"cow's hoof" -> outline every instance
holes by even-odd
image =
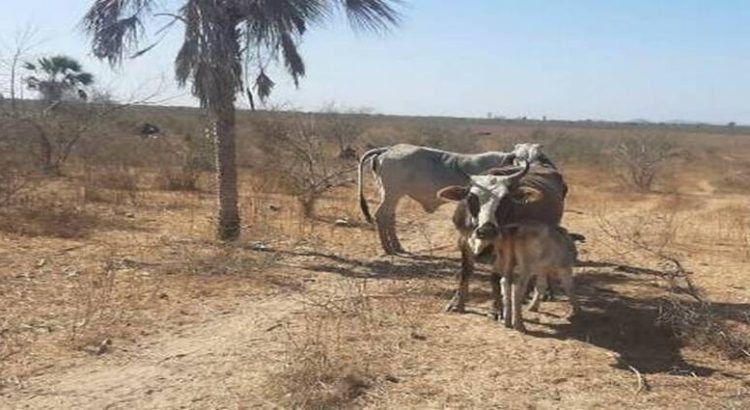
[[[454,297],[446,306],[444,310],[446,312],[461,313],[465,313],[465,305],[463,302],[459,301],[457,297]]]
[[[513,329],[522,333],[526,333],[526,329],[524,325],[521,323],[522,324],[517,324],[513,326]]]
[[[513,328],[512,323],[510,319],[511,318],[504,318],[504,327],[509,329]]]
[[[502,320],[502,314],[499,312],[490,312],[487,314],[487,318],[493,321],[499,321],[501,318]]]

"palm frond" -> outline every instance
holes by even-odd
[[[379,32],[387,31],[391,28],[399,25],[401,19],[399,14],[394,7],[395,4],[399,4],[400,0],[338,0],[344,9],[347,16],[351,24],[356,28],[370,31]]]
[[[188,82],[192,82],[192,93],[200,100],[202,105],[215,108],[217,104],[227,104],[227,96],[231,96],[232,103],[237,92],[243,89],[241,59],[239,51],[239,32],[237,28],[239,21],[235,12],[224,3],[202,0],[188,0],[180,11],[185,23],[184,41],[176,58],[175,71],[178,83],[183,86]]]
[[[296,87],[299,87],[299,78],[305,76],[305,65],[303,60],[297,49],[297,46],[292,37],[287,32],[281,35],[280,43],[282,48],[283,58],[287,70],[292,77]]]
[[[327,15],[329,11],[328,2],[324,0],[256,0],[254,1],[240,1],[237,7],[238,16],[245,24],[246,33],[251,43],[263,43],[272,47],[276,45],[283,34],[302,35],[307,29],[308,23],[316,21]]]
[[[80,73],[75,75],[74,77],[75,81],[74,84],[87,85],[91,85],[94,81],[94,77],[92,74],[83,72],[85,73]]]
[[[125,53],[136,47],[139,39],[143,33],[142,19],[150,13],[154,0],[96,0],[84,17],[82,24],[84,28],[92,37],[92,51],[96,57],[108,60],[112,65],[121,61]]]
[[[275,84],[267,75],[264,70],[261,70],[259,74],[255,80],[255,88],[261,101],[266,100],[270,94]]]
[[[49,58],[51,64],[53,69],[56,73],[71,72],[80,72],[82,68],[79,62],[72,58],[67,56],[61,55],[56,55]]]

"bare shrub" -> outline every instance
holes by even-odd
[[[629,251],[647,255],[656,260],[660,268],[647,271],[666,280],[668,293],[659,299],[659,309],[656,323],[670,330],[679,341],[686,345],[713,348],[728,358],[750,360],[750,314],[745,312],[744,316],[733,313],[733,320],[740,322],[737,326],[729,326],[726,312],[703,296],[704,292],[694,284],[691,278],[692,273],[685,268],[680,257],[673,248],[681,223],[675,212],[669,214],[658,214],[627,221],[620,220],[616,224],[599,215],[598,222],[600,227],[607,236],[620,246],[625,246]]]
[[[198,183],[202,172],[211,172],[215,170],[214,151],[214,145],[208,134],[196,138],[190,133],[184,133],[181,138],[165,141],[168,146],[166,154],[172,157],[170,163],[175,165],[162,164],[157,180],[157,187],[162,190],[173,191],[199,191]]]
[[[91,202],[102,202],[120,204],[129,203],[133,204],[137,203],[138,191],[138,176],[133,168],[122,166],[114,166],[96,167],[88,165],[84,168],[83,188],[84,190],[84,200]]]
[[[313,217],[315,213],[315,206],[320,197],[334,188],[353,183],[352,173],[356,168],[349,165],[332,153],[332,147],[326,140],[323,131],[314,115],[300,114],[285,118],[267,116],[257,119],[255,125],[263,134],[265,142],[263,148],[269,153],[269,160],[265,167],[276,175],[281,185],[299,201],[305,217]]]
[[[21,196],[32,192],[38,187],[41,179],[36,170],[20,157],[15,157],[0,150],[0,180],[0,208],[11,205]]]
[[[457,152],[472,152],[476,151],[476,137],[470,128],[444,119],[431,119],[428,121],[420,121],[402,131],[401,137],[414,143],[440,149]]]
[[[337,110],[335,106],[331,105],[325,109],[320,113],[322,134],[336,142],[338,149],[338,157],[341,159],[356,159],[357,153],[354,148],[355,140],[367,130],[363,117],[367,114],[367,110],[349,110],[344,112]]]
[[[11,205],[20,195],[31,192],[38,186],[41,179],[32,154],[31,144],[26,136],[19,132],[13,125],[13,121],[7,118],[0,117],[0,207]]]
[[[635,137],[626,138],[619,143],[612,154],[612,158],[617,168],[617,175],[627,184],[642,192],[651,191],[656,180],[660,177],[673,153],[674,144],[662,137],[643,135]]]
[[[111,343],[111,338],[119,336],[137,319],[139,311],[153,302],[160,288],[160,282],[152,278],[149,273],[135,268],[125,260],[120,260],[110,257],[102,267],[91,272],[79,271],[70,267],[66,275],[72,283],[73,310],[67,335],[68,342],[76,349],[84,349],[94,354],[105,354]]]
[[[659,325],[668,327],[678,339],[685,344],[706,348],[713,348],[730,359],[741,359],[750,361],[750,333],[746,330],[750,328],[750,314],[746,313],[743,318],[738,318],[745,330],[738,327],[730,327],[722,317],[717,306],[708,301],[690,302],[673,296],[664,298],[660,307],[657,319]]]
[[[170,191],[198,191],[198,182],[200,175],[198,172],[187,167],[163,167],[157,178],[157,183],[160,189]]]
[[[93,214],[66,201],[55,202],[43,201],[30,201],[26,203],[0,210],[0,231],[27,236],[47,236],[63,238],[80,238],[85,236],[88,232],[99,224],[99,219]]]
[[[351,408],[363,396],[369,394],[381,383],[394,380],[389,357],[398,353],[401,344],[422,336],[414,332],[421,322],[420,315],[415,306],[404,306],[404,300],[412,300],[413,296],[403,297],[404,288],[400,288],[398,297],[369,293],[367,279],[353,279],[345,282],[323,294],[308,292],[300,302],[307,306],[302,329],[286,328],[288,337],[283,368],[271,378],[269,383],[270,397],[279,397],[284,408],[308,408],[312,409]]]

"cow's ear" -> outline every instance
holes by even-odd
[[[466,198],[470,191],[470,187],[458,186],[448,186],[438,191],[437,196],[438,198],[449,201],[461,201]]]
[[[512,196],[513,201],[519,204],[526,204],[539,201],[545,196],[540,190],[534,188],[522,186],[523,187],[519,187],[513,191]]]

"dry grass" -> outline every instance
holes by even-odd
[[[412,289],[404,294],[394,294],[364,279],[349,279],[338,284],[335,289],[303,296],[300,302],[307,306],[301,327],[286,329],[287,341],[281,370],[269,378],[266,397],[280,398],[283,407],[313,409],[346,408],[377,400],[389,386],[401,381],[395,374],[399,368],[396,359],[403,344],[424,339],[422,331],[427,316],[435,312],[436,301],[433,291]]]
[[[474,314],[452,315],[440,313],[454,286],[451,276],[457,266],[448,208],[429,216],[406,201],[398,223],[407,247],[419,254],[410,258],[382,258],[372,228],[360,225],[353,188],[345,185],[322,194],[314,218],[308,218],[271,167],[242,170],[240,187],[244,235],[240,243],[225,245],[212,240],[214,203],[208,175],[196,184],[205,191],[167,192],[175,187],[159,181],[162,165],[178,170],[183,163],[162,152],[178,141],[123,141],[102,146],[88,169],[58,180],[54,189],[41,189],[32,200],[4,209],[0,215],[0,349],[0,394],[24,395],[26,383],[35,383],[33,392],[63,390],[63,395],[34,396],[33,400],[67,400],[77,397],[107,399],[117,389],[128,388],[127,397],[142,401],[161,396],[173,406],[226,407],[272,403],[285,408],[405,408],[434,407],[479,408],[495,402],[542,407],[669,407],[678,394],[689,407],[741,406],[750,401],[737,358],[746,348],[747,315],[741,313],[747,302],[748,215],[742,198],[705,187],[724,171],[705,160],[726,155],[724,147],[698,135],[675,139],[675,144],[701,159],[688,167],[676,160],[667,171],[678,176],[674,194],[623,192],[605,166],[587,163],[629,131],[530,127],[517,125],[500,127],[487,137],[459,136],[464,126],[438,126],[430,138],[460,150],[503,148],[511,140],[544,139],[562,160],[572,190],[565,225],[589,238],[581,253],[587,259],[611,267],[580,271],[585,314],[582,323],[569,323],[557,317],[564,303],[551,302],[542,306],[542,313],[531,315],[530,336],[507,332],[482,317],[489,291],[481,272],[472,283],[470,303]],[[360,149],[373,134],[382,142],[397,142],[421,128],[406,120],[383,125],[370,118],[369,130],[350,142]],[[56,385],[78,368],[78,378],[140,367],[148,368],[144,381],[152,392],[106,377],[91,384]],[[668,274],[674,267],[664,254],[695,271],[689,275],[710,305],[697,304],[685,297],[686,285],[679,276]],[[255,133],[245,127],[242,144],[249,165],[266,163]],[[183,352],[182,339],[194,336],[217,345],[192,344]],[[638,382],[627,365],[637,369],[649,389],[635,393]],[[732,155],[748,151],[747,142],[732,140]],[[607,225],[598,224],[591,204],[599,204]],[[106,164],[127,150],[120,168]],[[190,353],[180,360],[160,361],[176,353]],[[265,325],[263,312],[278,319],[277,324]],[[169,379],[189,371],[193,379]],[[685,370],[697,374],[688,378],[674,375]],[[71,358],[78,358],[76,368],[66,370]],[[157,406],[156,402],[137,401],[136,406]],[[111,355],[106,363],[92,356]],[[700,373],[700,366],[716,371]]]
[[[89,232],[99,226],[102,222],[100,217],[82,207],[66,202],[35,202],[30,203],[0,210],[0,231],[19,235],[32,237],[37,236],[63,238],[69,239],[85,237]]]

